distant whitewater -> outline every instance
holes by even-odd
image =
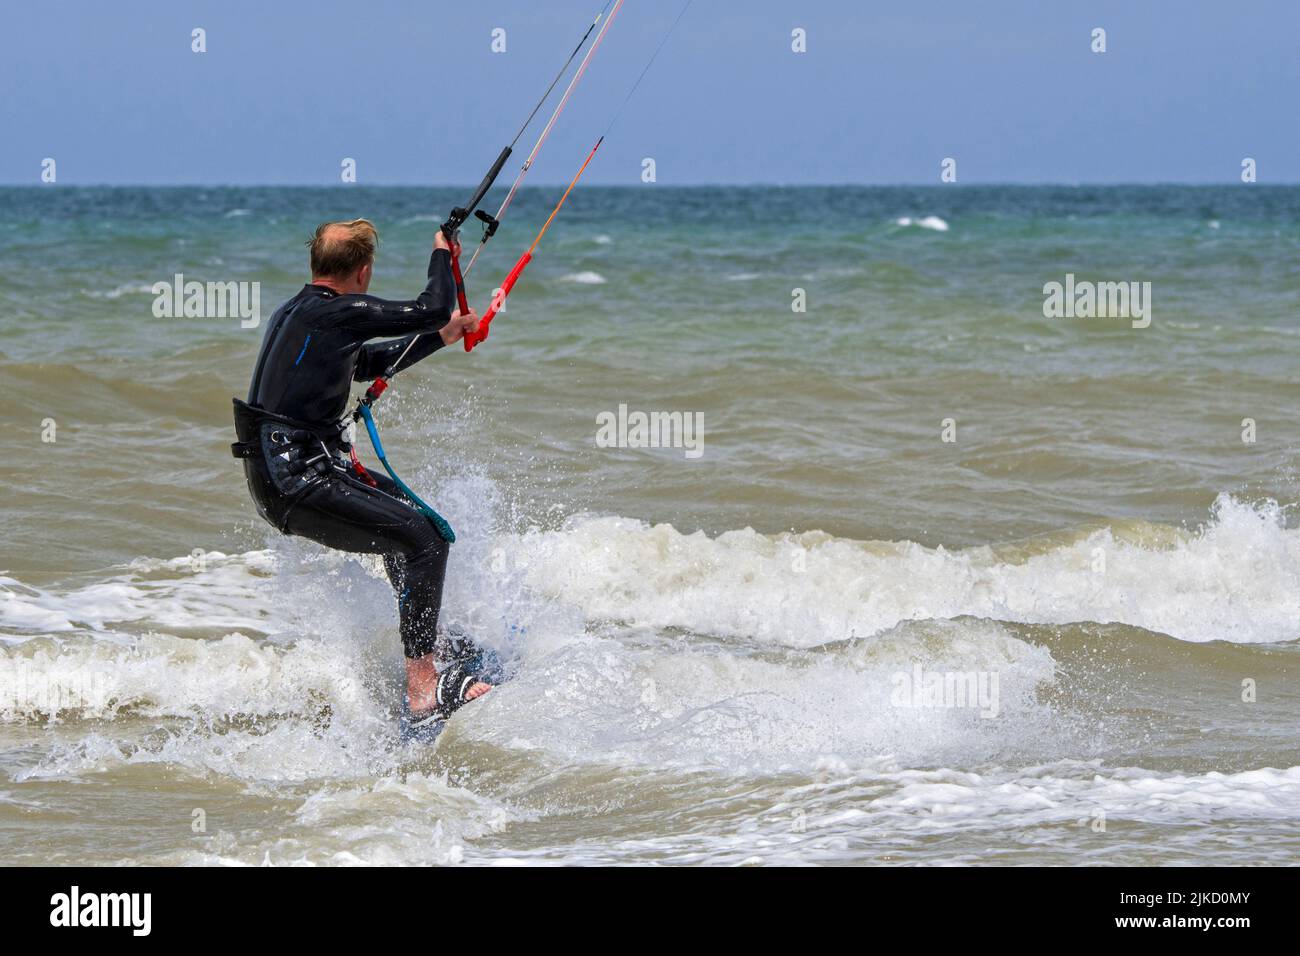
[[[564,281],[587,285],[601,285],[605,284],[607,280],[599,273],[592,271],[584,271],[568,274],[562,277]]]
[[[924,229],[943,232],[949,231],[949,224],[941,218],[936,216],[927,216],[917,219],[910,217],[901,217],[895,220],[895,224],[904,227],[913,226]]]

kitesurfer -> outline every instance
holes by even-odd
[[[351,382],[372,380],[383,372],[404,369],[479,328],[478,315],[457,310],[451,244],[441,230],[436,234],[424,291],[414,300],[394,301],[368,295],[378,236],[369,220],[322,223],[310,241],[311,281],[276,311],[268,324],[245,403],[235,399],[237,441],[231,451],[243,460],[248,485],[259,514],[283,533],[305,537],[341,551],[381,554],[397,598],[406,669],[405,723],[410,727],[437,720],[491,689],[468,658],[439,669],[434,656],[449,542],[390,478],[366,471],[352,452],[348,406]],[[397,338],[373,344],[371,339]]]

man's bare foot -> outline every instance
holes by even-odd
[[[410,712],[417,714],[432,710],[437,706],[436,693],[438,678],[438,672],[434,663],[433,654],[418,658],[406,658],[407,684],[407,694]],[[480,681],[472,685],[465,694],[467,700],[475,700],[493,688],[491,684]]]

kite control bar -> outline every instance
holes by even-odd
[[[459,310],[463,314],[470,312],[457,250],[457,235],[460,228],[473,212],[485,224],[485,228],[495,233],[497,223],[493,217],[476,208],[490,189],[507,161],[512,152],[512,145],[507,145],[501,152],[465,206],[453,207],[448,219],[441,226],[441,231],[451,247],[451,264],[456,287]]]

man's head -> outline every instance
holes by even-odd
[[[373,262],[378,239],[377,230],[367,219],[358,219],[344,222],[328,222],[320,224],[309,242],[312,282],[325,285],[341,293],[364,293],[368,288],[373,272]]]

